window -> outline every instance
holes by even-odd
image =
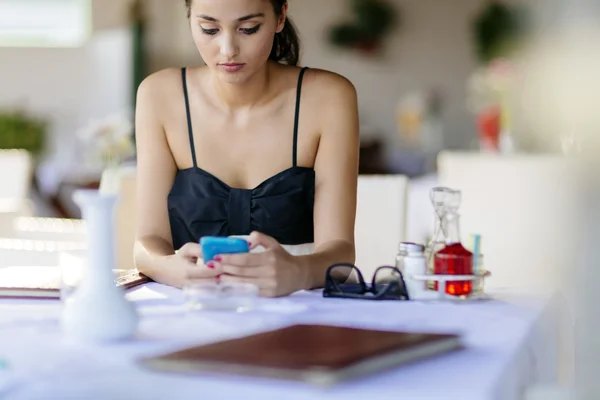
[[[91,30],[91,0],[0,0],[0,47],[79,47],[87,40]]]

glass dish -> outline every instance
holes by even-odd
[[[212,310],[241,312],[248,311],[256,307],[259,294],[259,289],[256,285],[248,283],[220,282],[192,281],[186,283],[183,289],[186,303],[190,310]]]

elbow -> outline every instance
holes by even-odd
[[[148,257],[144,257],[144,249],[142,245],[136,240],[133,247],[133,263],[138,272],[148,276],[148,263],[144,259]]]
[[[325,251],[330,254],[333,254],[332,261],[336,263],[350,263],[354,264],[356,257],[356,252],[355,245],[353,240],[343,239],[335,239],[337,240],[332,240],[322,245],[317,248],[316,252],[320,252]]]
[[[134,243],[133,250],[133,263],[138,272],[152,279],[155,279],[155,267],[156,261],[153,261],[153,257],[144,244],[138,240]]]

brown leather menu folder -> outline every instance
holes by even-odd
[[[60,290],[61,282],[60,269],[57,267],[6,267],[0,268],[0,299],[5,298],[40,299],[60,299]],[[131,288],[149,282],[150,279],[139,273],[136,269],[130,270],[114,270],[115,276],[115,284],[126,289]]]
[[[340,381],[365,375],[381,370],[437,355],[462,348],[459,335],[398,332],[372,330],[320,325],[294,325],[288,327],[240,338],[190,348],[141,360],[142,365],[154,370],[169,372],[190,373],[211,372],[277,378],[303,381],[319,385],[330,385]]]

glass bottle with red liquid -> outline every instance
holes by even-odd
[[[442,223],[446,234],[446,246],[434,254],[434,273],[441,275],[471,275],[473,272],[473,254],[462,245],[460,241],[459,218],[459,214],[453,210],[449,210],[444,216]],[[468,296],[472,291],[472,281],[447,281],[445,292],[450,295],[457,296]],[[438,282],[435,282],[435,290],[438,290]]]
[[[430,192],[430,198],[434,211],[434,224],[433,235],[427,245],[425,251],[425,255],[427,262],[427,270],[428,274],[435,274],[434,256],[438,251],[446,247],[447,241],[447,233],[445,223],[445,217],[448,212],[456,212],[460,206],[461,198],[461,192],[447,187],[433,187]],[[437,290],[436,281],[431,280],[427,282],[427,287],[431,290]]]

